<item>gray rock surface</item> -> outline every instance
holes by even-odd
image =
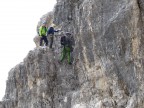
[[[144,32],[143,28],[144,22],[144,0],[57,0],[54,13],[54,23],[64,31],[72,32],[75,41],[74,50],[72,54],[73,60],[73,65],[68,65],[66,60],[62,63],[58,63],[61,51],[60,44],[60,37],[58,33],[55,37],[54,48],[53,52],[51,49],[38,47],[28,53],[24,61],[12,69],[10,70],[5,94],[2,102],[0,102],[0,108],[144,108],[144,61],[143,57],[144,53]]]

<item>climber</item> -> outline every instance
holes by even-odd
[[[67,31],[66,35],[61,36],[61,41],[60,39],[61,43],[62,47],[63,46],[61,57],[60,62],[62,62],[67,55],[68,63],[71,65],[72,64],[71,59],[71,53],[73,50],[71,37],[71,33],[68,33]]]
[[[48,42],[46,34],[47,33],[47,29],[44,23],[41,27],[40,25],[39,32],[39,36],[41,37],[40,42],[40,46],[42,46],[42,43],[44,39],[44,41],[46,46],[48,46]]]
[[[50,48],[52,48],[54,36],[54,32],[58,32],[60,30],[56,30],[53,28],[57,26],[54,24],[53,23],[49,29],[48,28],[47,35],[50,36]]]

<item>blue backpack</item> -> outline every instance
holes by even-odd
[[[52,27],[50,27],[48,31],[48,34],[54,34],[54,28]]]

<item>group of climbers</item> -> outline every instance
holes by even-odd
[[[72,64],[71,59],[71,53],[73,50],[71,37],[71,33],[67,33],[69,32],[66,33],[62,35],[61,36],[60,42],[63,49],[62,50],[60,61],[61,63],[66,57],[67,55],[68,63],[71,64]],[[53,49],[52,48],[54,38],[54,34],[55,32],[59,32],[61,30],[56,30],[54,29],[55,25],[53,23],[47,30],[47,27],[43,24],[44,25],[40,26],[39,31],[39,36],[41,37],[40,40],[40,45],[41,47],[44,39],[45,45],[46,46],[48,46],[48,42],[49,43],[47,39],[47,35],[48,36],[50,40],[50,44],[49,48]]]

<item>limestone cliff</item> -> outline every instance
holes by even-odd
[[[0,108],[144,108],[144,41],[144,31],[143,27],[144,23],[144,0],[58,0],[53,13],[53,22],[60,27],[63,31],[67,31],[73,34],[75,42],[74,50],[72,54],[73,60],[73,65],[68,65],[66,60],[60,64],[58,62],[60,56],[61,48],[60,50],[59,34],[55,37],[54,52],[47,48],[44,49],[37,47],[28,54],[22,63],[10,70],[5,95],[3,100],[0,104]]]

